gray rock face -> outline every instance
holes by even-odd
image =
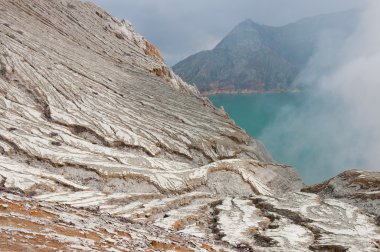
[[[371,172],[356,170],[351,170],[342,173],[335,177],[322,183],[303,189],[303,191],[308,192],[316,193],[325,198],[334,198],[357,206],[364,209],[368,212],[376,215],[377,217],[378,225],[380,222],[380,172]]]
[[[208,100],[201,97],[196,88],[185,83],[164,64],[158,50],[134,31],[127,21],[119,21],[93,4],[72,0],[49,0],[19,1],[5,0],[0,2],[0,191],[0,247],[10,251],[21,251],[31,247],[37,251],[42,246],[48,250],[102,250],[106,248],[121,251],[175,250],[180,251],[217,251],[223,250],[292,251],[361,250],[374,251],[378,249],[379,231],[372,216],[339,200],[323,198],[315,194],[298,192],[304,185],[294,168],[274,163],[262,145],[234,124],[223,111],[214,108]]]
[[[355,28],[357,17],[357,12],[353,11],[344,12],[308,18],[280,27],[272,27],[258,24],[250,20],[246,20],[237,26],[213,49],[209,51],[204,51],[191,56],[176,64],[173,68],[185,81],[196,84],[200,91],[206,94],[211,93],[235,92],[280,91],[294,89],[291,85],[299,73],[319,46],[322,36],[341,38],[348,36]]]

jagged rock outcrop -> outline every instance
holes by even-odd
[[[1,251],[9,251],[29,249],[51,251],[60,250],[160,251],[227,251],[231,250],[262,251],[322,251],[357,250],[376,251],[379,247],[379,228],[375,225],[373,216],[339,200],[325,199],[315,194],[298,192],[304,185],[294,169],[274,162],[263,146],[234,124],[223,111],[214,108],[208,100],[201,97],[196,88],[185,83],[165,65],[157,49],[134,31],[128,21],[119,21],[91,3],[72,0],[48,0],[22,1],[2,0],[0,4],[0,188],[0,215]]]
[[[324,198],[335,198],[340,200],[357,206],[377,216],[377,221],[380,225],[380,172],[372,172],[356,170],[351,170],[342,173],[337,176],[322,183],[302,189],[305,192],[317,193]]]

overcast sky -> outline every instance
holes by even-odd
[[[278,26],[293,22],[301,18],[326,13],[341,11],[361,7],[365,1],[361,0],[90,0],[102,7],[115,16],[121,19],[127,19],[132,23],[136,31],[141,34],[160,49],[168,65],[172,65],[192,54],[204,50],[211,49],[235,26],[242,21],[249,18],[262,24]]]

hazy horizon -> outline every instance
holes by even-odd
[[[365,1],[347,0],[324,0],[318,1],[306,0],[289,0],[285,2],[280,0],[256,0],[252,1],[244,0],[231,1],[223,0],[195,0],[190,2],[182,0],[142,0],[138,1],[126,0],[90,0],[119,18],[126,19],[132,23],[136,31],[142,35],[159,48],[167,64],[171,66],[183,59],[199,51],[212,49],[227,33],[244,20],[249,19],[264,25],[277,26],[285,25],[307,17],[362,8]]]
[[[356,168],[372,170],[379,170],[380,154],[380,119],[377,115],[379,107],[380,79],[378,72],[380,64],[380,33],[377,26],[380,15],[380,1],[368,1],[368,5],[361,15],[359,24],[355,32],[346,41],[336,41],[322,38],[319,48],[308,64],[299,76],[298,81],[312,87],[312,92],[308,102],[302,106],[283,109],[277,119],[264,132],[261,137],[271,144],[275,144],[276,139],[283,137],[283,154],[297,160],[308,154],[313,160],[309,165],[313,168],[327,167],[336,173],[349,169]]]

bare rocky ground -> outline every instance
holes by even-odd
[[[162,250],[179,251],[222,251],[222,248],[228,248],[228,244],[217,243],[183,234],[176,234],[152,225],[138,223],[126,218],[116,217],[104,213],[100,213],[94,209],[74,208],[66,205],[37,201],[12,193],[0,193],[0,221],[1,225],[0,242],[1,251],[158,251]]]
[[[1,0],[0,6],[0,209],[1,251],[230,251],[379,251],[380,244],[378,182],[378,175],[356,171],[348,172],[322,184],[301,190],[305,186],[293,168],[275,163],[262,145],[244,132],[221,110],[214,108],[207,98],[201,97],[196,88],[185,83],[166,66],[157,49],[134,31],[128,21],[120,21],[91,3],[69,0]]]

